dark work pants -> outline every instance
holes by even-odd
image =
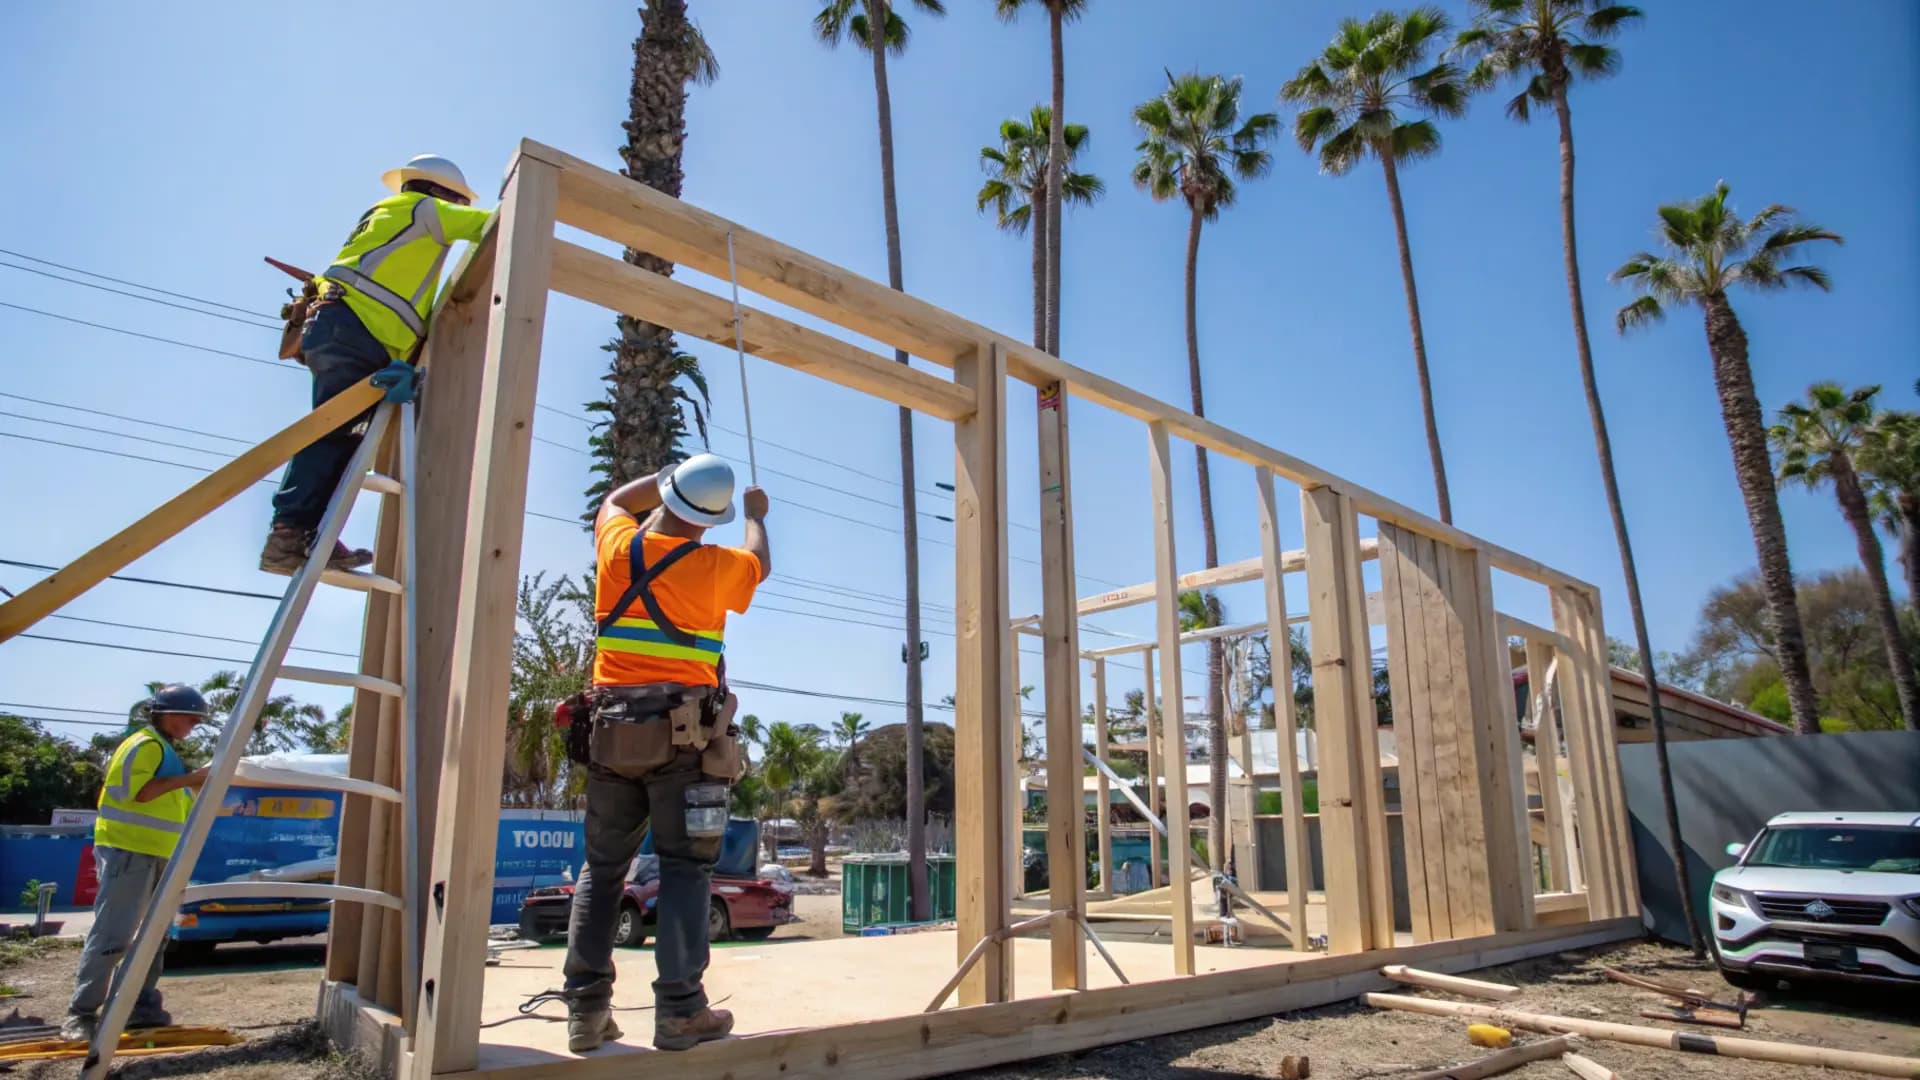
[[[391,356],[344,302],[329,302],[318,306],[306,325],[302,338],[303,353],[313,378],[312,404],[316,408],[391,363]],[[293,455],[274,501],[274,525],[291,525],[310,531],[317,528],[350,460],[359,445],[368,416],[359,416]]]
[[[711,870],[719,855],[721,836],[692,840],[685,831],[686,788],[704,782],[697,752],[681,751],[672,764],[640,781],[591,766],[586,795],[585,840],[587,863],[574,887],[564,970],[566,991],[572,1011],[578,1012],[608,1006],[616,974],[612,954],[615,923],[629,870],[650,819],[660,872],[654,951],[658,976],[653,983],[656,1017],[686,1017],[708,1006],[701,979],[709,963],[708,924]]]

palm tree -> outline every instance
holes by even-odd
[[[919,595],[918,517],[913,452],[913,412],[904,406],[898,410],[904,550],[906,653],[906,793],[908,828],[910,914],[916,921],[930,918],[931,911],[926,879],[923,680],[920,654],[921,618]],[[888,54],[902,54],[908,42],[909,28],[891,0],[829,0],[812,23],[820,40],[832,46],[847,38],[870,55],[874,79],[880,147],[881,181],[890,288],[904,289],[895,178],[891,104],[886,62]],[[922,11],[936,16],[945,14],[940,0],[911,0]],[[910,361],[905,350],[895,350],[896,362],[905,366]]]
[[[1846,393],[1836,382],[1819,382],[1809,387],[1807,403],[1791,402],[1779,411],[1779,422],[1768,430],[1769,439],[1780,454],[1779,480],[1800,482],[1811,488],[1831,481],[1843,516],[1855,534],[1857,549],[1872,588],[1874,607],[1905,725],[1909,730],[1920,731],[1920,692],[1916,692],[1915,671],[1892,598],[1866,488],[1854,460],[1872,425],[1877,384]]]
[[[1441,521],[1451,523],[1451,504],[1433,402],[1425,342],[1398,175],[1399,164],[1439,153],[1440,132],[1429,118],[1403,120],[1399,110],[1409,108],[1445,117],[1462,113],[1466,96],[1457,67],[1445,61],[1427,67],[1427,52],[1449,29],[1448,19],[1438,8],[1422,7],[1406,13],[1380,12],[1365,20],[1346,19],[1327,48],[1281,88],[1282,99],[1310,105],[1295,119],[1295,136],[1302,149],[1311,153],[1317,145],[1323,173],[1342,176],[1370,154],[1380,160],[1394,223],[1422,408]]]
[[[685,456],[681,444],[688,434],[687,413],[705,443],[708,390],[696,358],[679,349],[669,329],[623,315],[617,318],[618,337],[603,347],[613,355],[605,398],[588,404],[587,410],[605,417],[589,441],[598,478],[586,493],[588,505],[583,518],[590,523],[605,492],[638,477],[649,475]],[[625,144],[621,147],[625,176],[678,199],[682,192],[688,83],[709,84],[718,74],[717,60],[697,26],[688,19],[686,0],[645,0],[640,10],[641,32],[635,40]],[[635,249],[625,250],[626,261],[650,272],[671,276],[675,265],[662,257]]]
[[[767,727],[762,774],[771,796],[771,809],[775,818],[787,816],[794,789],[803,779],[813,764],[819,749],[819,731],[813,728],[797,728],[784,721],[776,721]],[[771,831],[768,835],[768,850],[770,859],[777,854],[777,836]]]
[[[1754,539],[1774,637],[1775,651],[1797,733],[1817,734],[1819,715],[1767,442],[1766,427],[1753,385],[1747,338],[1726,294],[1735,285],[1767,291],[1798,283],[1829,289],[1827,273],[1814,265],[1780,265],[1804,245],[1816,241],[1841,242],[1841,237],[1816,225],[1793,223],[1791,208],[1774,204],[1743,221],[1727,207],[1728,186],[1723,180],[1712,193],[1693,201],[1659,207],[1664,254],[1637,253],[1611,275],[1611,280],[1630,282],[1643,294],[1619,310],[1615,323],[1620,334],[1664,317],[1666,305],[1689,304],[1702,308],[1723,418]]]
[[[1167,90],[1134,108],[1133,119],[1145,134],[1131,175],[1136,186],[1148,191],[1157,202],[1181,197],[1190,212],[1185,267],[1185,326],[1192,413],[1205,416],[1197,330],[1197,262],[1202,226],[1233,204],[1237,193],[1235,178],[1250,180],[1267,174],[1273,158],[1265,147],[1280,127],[1276,113],[1260,113],[1240,119],[1242,79],[1192,73],[1176,77],[1169,70]],[[1208,642],[1209,794],[1212,806],[1225,806],[1227,737],[1221,699],[1224,680],[1224,651],[1221,641]],[[1205,564],[1209,569],[1218,566],[1218,548],[1206,449],[1195,445]],[[1214,814],[1211,835],[1220,832],[1221,816]],[[1214,835],[1213,850],[1222,850],[1220,837]],[[1208,599],[1217,621],[1217,599]]]
[[[850,774],[859,771],[859,743],[867,734],[871,728],[871,723],[864,720],[862,714],[855,712],[843,712],[832,732],[834,739],[843,744],[842,750],[846,769]]]
[[[1064,203],[1072,196],[1065,170],[1071,156],[1070,133],[1064,125],[1064,23],[1078,18],[1087,7],[1087,0],[1037,0],[1047,10],[1049,19],[1051,62],[1051,115],[1063,118],[1063,126],[1049,132],[1049,148],[1044,167],[1045,248],[1044,269],[1045,292],[1044,337],[1036,346],[1056,356],[1060,354],[1061,290],[1061,258]],[[1004,20],[1013,21],[1027,0],[996,0],[996,11]]]
[[[756,714],[747,714],[740,717],[737,723],[739,728],[743,747],[743,759],[746,769],[750,771],[753,767],[751,749],[762,745],[765,738],[765,732],[762,722]]]
[[[1507,103],[1507,115],[1522,123],[1530,120],[1532,103],[1552,104],[1558,123],[1560,162],[1560,210],[1564,263],[1577,358],[1609,512],[1619,551],[1642,674],[1647,681],[1655,752],[1670,848],[1681,896],[1692,897],[1691,876],[1681,846],[1679,816],[1668,757],[1666,723],[1631,542],[1619,489],[1609,434],[1595,374],[1577,256],[1574,204],[1574,149],[1568,91],[1576,75],[1589,81],[1614,74],[1621,65],[1618,50],[1606,44],[1624,25],[1642,17],[1639,9],[1597,0],[1475,0],[1475,23],[1457,37],[1453,51],[1479,59],[1466,78],[1470,88],[1485,89],[1506,78],[1525,78],[1526,86]],[[1704,955],[1705,942],[1691,901],[1684,906],[1690,944],[1696,956]]]
[[[1870,496],[1875,515],[1900,540],[1899,559],[1905,572],[1908,605],[1920,614],[1920,413],[1884,411],[1875,420],[1858,452],[1858,466],[1875,481]]]
[[[992,207],[999,228],[1018,234],[1031,230],[1033,237],[1034,347],[1047,350],[1049,273],[1047,245],[1051,210],[1045,193],[1050,167],[1051,113],[1045,106],[1034,106],[1026,123],[1014,118],[999,125],[1000,147],[982,147],[979,159],[988,176],[977,195],[977,208],[983,212]],[[1093,174],[1069,173],[1062,179],[1063,199],[1083,205],[1091,205],[1104,191],[1104,183]],[[1069,163],[1086,143],[1089,130],[1083,125],[1067,125],[1063,138]]]

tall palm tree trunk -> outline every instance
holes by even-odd
[[[1767,598],[1775,655],[1784,682],[1796,734],[1819,733],[1818,702],[1812,686],[1809,662],[1766,435],[1766,428],[1753,384],[1746,335],[1725,295],[1705,297],[1705,320],[1716,385],[1736,471],[1754,539],[1763,590]]]
[[[1594,435],[1605,495],[1618,547],[1643,676],[1647,684],[1659,782],[1667,833],[1690,946],[1696,957],[1704,956],[1705,945],[1695,908],[1695,900],[1682,838],[1668,750],[1667,730],[1635,563],[1614,464],[1609,433],[1593,364],[1578,263],[1574,206],[1575,155],[1569,107],[1563,82],[1554,97],[1559,126],[1560,152],[1560,203],[1565,267],[1580,375]],[[1543,776],[1542,783],[1555,781]]]
[[[1379,152],[1391,205],[1408,312],[1410,330],[1429,452],[1435,481],[1439,516],[1443,522],[1451,524],[1451,504],[1433,400],[1426,349],[1397,169],[1390,146],[1384,146]]]
[[[1048,248],[1049,239],[1048,226],[1052,216],[1048,213],[1047,196],[1043,190],[1030,193],[1030,228],[1033,234],[1032,277],[1034,312],[1034,346],[1046,352],[1049,327],[1048,289],[1049,285]]]
[[[1217,638],[1207,641],[1207,698],[1209,758],[1209,854],[1215,869],[1226,869],[1225,808],[1227,776],[1227,741],[1222,697],[1224,682],[1224,644]],[[1192,206],[1187,250],[1185,284],[1186,333],[1192,406],[1195,416],[1205,416],[1197,330],[1197,259],[1204,217],[1200,206]],[[1195,449],[1205,566],[1210,569],[1219,565],[1217,538],[1212,502],[1208,456],[1205,448],[1196,443]],[[1174,716],[1166,721],[1180,726],[1184,746],[1184,716]],[[1166,769],[1185,768],[1184,754],[1181,760],[1165,762]],[[1178,654],[1162,658],[1165,665],[1178,665]],[[1186,838],[1169,837],[1169,843],[1186,843]],[[1210,615],[1216,605],[1209,604]]]
[[[1875,614],[1879,623],[1905,726],[1910,731],[1920,731],[1920,693],[1916,692],[1915,669],[1895,609],[1885,568],[1883,551],[1877,536],[1865,492],[1848,456],[1836,452],[1831,458],[1836,493],[1844,516],[1855,533],[1858,552],[1872,586]]]
[[[923,688],[919,645],[921,638],[916,482],[913,449],[912,409],[901,407],[898,412],[905,569],[906,677],[906,789],[909,860],[910,917],[919,922],[930,917],[926,878],[924,767]],[[903,291],[902,257],[896,193],[890,98],[883,36],[888,17],[888,0],[868,0],[868,17],[878,119],[889,286]],[[907,365],[910,360],[905,350],[895,350],[896,363]]]
[[[1051,124],[1048,165],[1046,173],[1048,218],[1047,237],[1047,319],[1045,351],[1058,357],[1061,347],[1061,264],[1063,213],[1063,179],[1066,155],[1064,97],[1063,10],[1058,0],[1048,0],[1052,76],[1051,95]]]
[[[621,151],[627,177],[677,199],[682,192],[686,89],[698,65],[698,57],[685,46],[689,30],[686,0],[651,0],[641,11],[642,31],[635,41],[628,120],[622,125],[628,138]],[[622,315],[617,318],[619,338],[606,380],[610,383],[610,413],[605,437],[610,486],[615,487],[663,468],[678,456],[674,424],[678,403],[673,384],[678,375],[674,359],[679,350],[672,332],[664,326]],[[672,276],[675,264],[652,253],[630,248],[623,253],[628,263],[657,274]]]

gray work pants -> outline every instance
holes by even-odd
[[[719,855],[721,836],[693,840],[686,834],[686,788],[704,782],[697,751],[681,751],[670,765],[638,781],[591,766],[586,794],[585,840],[587,863],[574,887],[564,970],[565,987],[571,1010],[580,1013],[609,1005],[616,975],[612,955],[614,932],[629,870],[650,820],[660,873],[654,947],[658,978],[653,982],[656,1017],[690,1017],[708,1006],[701,978],[709,963],[708,924],[711,870]]]
[[[167,862],[164,858],[111,847],[95,846],[94,851],[98,881],[93,924],[86,937],[73,995],[68,1008],[69,1015],[94,1017],[106,999],[114,971],[130,944],[151,901]],[[164,947],[156,953],[130,1018],[137,1021],[162,1009],[162,996],[155,986],[163,968]]]

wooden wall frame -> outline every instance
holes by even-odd
[[[740,311],[745,351],[955,425],[957,961],[984,939],[991,943],[958,989],[958,1008],[838,1027],[747,1037],[672,1056],[675,1076],[922,1076],[1322,1003],[1382,985],[1375,969],[1386,960],[1457,970],[1637,934],[1632,855],[1618,786],[1597,589],[1589,583],[1450,526],[1284,452],[553,148],[526,140],[509,167],[496,224],[468,256],[441,301],[425,356],[418,546],[456,569],[417,582],[421,748],[414,784],[431,812],[419,986],[397,987],[391,973],[399,934],[339,905],[320,1014],[336,1039],[372,1048],[409,1080],[454,1076],[627,1076],[642,1058],[605,1054],[535,1069],[490,1069],[480,1057],[479,1024],[510,653],[541,339],[548,292],[563,292],[712,341],[732,341],[732,307],[714,295],[555,237],[560,224],[726,279],[731,244],[740,288],[951,371],[949,376],[895,364],[874,352],[752,306]],[[1147,685],[1165,717],[1157,747],[1174,837],[1187,835],[1178,591],[1264,578],[1267,629],[1285,635],[1284,572],[1305,570],[1315,660],[1330,909],[1339,909],[1331,956],[1197,976],[1189,896],[1175,887],[1173,978],[1086,991],[1084,949],[1068,918],[1052,920],[1051,996],[1015,1000],[1009,921],[1020,825],[1009,791],[1020,729],[1015,640],[1035,628],[1045,644],[1048,759],[1057,764],[1049,798],[1049,855],[1077,867],[1082,859],[1078,617],[1132,603],[1154,603],[1159,680],[1146,651]],[[1472,920],[1453,916],[1414,946],[1395,943],[1387,885],[1385,818],[1368,694],[1369,627],[1359,565],[1417,541],[1451,573],[1450,622],[1401,619],[1401,634],[1427,643],[1436,625],[1450,647],[1422,653],[1427,676],[1447,676],[1469,704],[1454,725],[1477,762],[1457,815],[1494,834],[1493,875],[1512,868],[1526,835],[1517,730],[1510,706],[1473,719],[1473,703],[1491,704],[1505,662],[1488,655],[1503,626],[1485,582],[1496,568],[1553,591],[1553,647],[1587,898],[1549,904],[1565,924],[1531,926],[1532,889],[1482,878]],[[1146,425],[1154,581],[1099,597],[1074,598],[1069,400],[1111,409]],[[1171,441],[1178,438],[1254,467],[1259,484],[1261,557],[1185,576],[1176,569]],[[1008,608],[1007,396],[1015,379],[1042,395],[1039,431],[1046,606],[1037,618],[1016,619]],[[1289,874],[1295,948],[1305,947],[1305,844],[1296,785],[1289,785]],[[342,875],[373,872],[373,815],[351,811],[342,838]],[[1282,552],[1274,486],[1281,479],[1301,488],[1306,550]],[[1078,913],[1086,903],[1078,874],[1056,875],[1049,905]],[[378,722],[355,725],[351,757],[374,769],[380,753]],[[1188,880],[1188,846],[1175,842],[1165,852],[1172,882]],[[384,663],[388,636],[369,622],[363,664]],[[1361,515],[1379,523],[1379,539],[1358,536]],[[1289,701],[1275,715],[1284,733],[1294,726]]]

